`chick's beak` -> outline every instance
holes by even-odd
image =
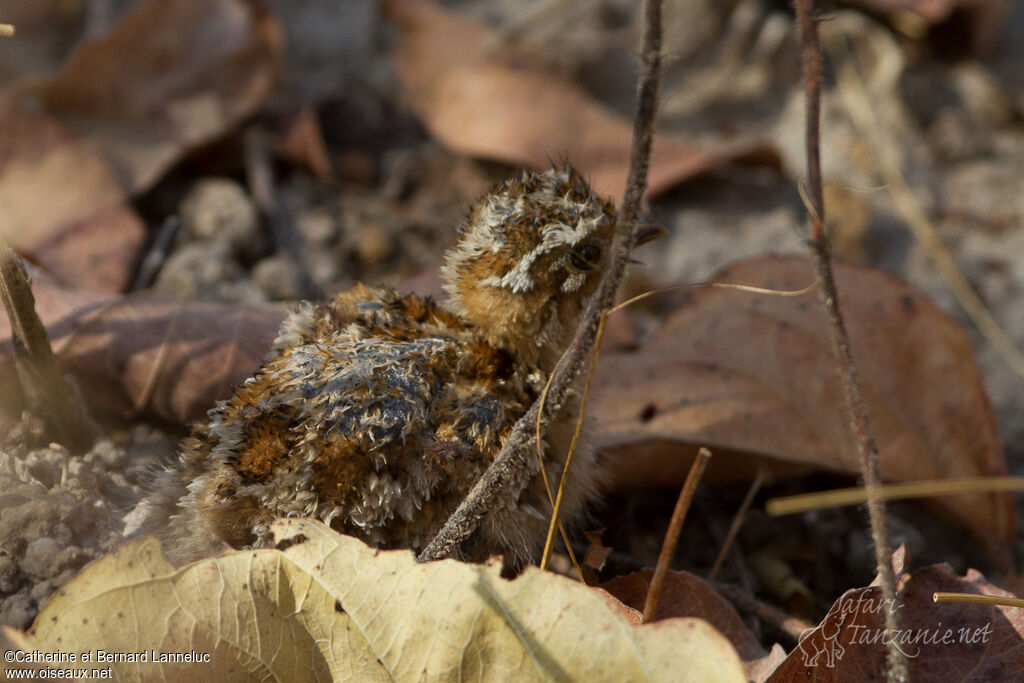
[[[667,234],[668,230],[662,225],[648,216],[642,216],[638,221],[639,225],[637,230],[636,247],[654,240]]]

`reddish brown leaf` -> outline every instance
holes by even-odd
[[[885,13],[897,13],[904,12],[913,13],[929,23],[939,23],[949,18],[953,11],[959,7],[978,10],[987,9],[990,13],[998,3],[991,0],[856,0],[852,4],[862,6],[876,12]]]
[[[126,12],[108,33],[77,48],[58,75],[45,82],[17,86],[0,96],[0,124],[6,133],[0,147],[0,201],[6,209],[0,229],[12,245],[46,267],[66,282],[109,291],[125,288],[144,232],[140,222],[126,203],[128,196],[152,185],[183,153],[221,134],[266,98],[279,67],[282,52],[279,27],[258,3],[247,0],[214,0],[198,3],[187,0],[144,0]]]
[[[592,532],[583,532],[589,543],[589,544],[582,561],[585,566],[595,570],[601,570],[613,549],[612,547],[604,546],[602,542],[602,534],[604,529]]]
[[[945,565],[935,565],[900,578],[895,606],[885,603],[880,587],[851,589],[837,600],[819,626],[810,632],[792,652],[769,680],[774,683],[812,681],[885,680],[886,638],[894,638],[908,658],[910,681],[988,681],[1017,680],[1024,669],[1024,649],[1021,644],[1024,633],[1024,612],[1015,608],[952,603],[933,603],[932,596],[935,591],[958,592],[1009,597],[1013,595],[994,586],[975,570],[968,570],[966,577],[958,577]],[[894,608],[899,622],[899,633],[888,633],[884,625],[885,611]]]
[[[127,203],[127,194],[93,141],[81,136],[58,118],[39,110],[37,102],[25,95],[6,93],[0,95],[0,124],[7,133],[0,142],[0,202],[5,208],[0,230],[13,246],[58,276],[96,290],[115,291],[126,287],[139,248],[144,240],[144,226]]]
[[[689,465],[684,447],[705,445],[718,452],[708,474],[735,473],[752,457],[767,457],[775,462],[857,474],[859,467],[824,314],[815,291],[799,297],[766,296],[716,288],[703,288],[692,292],[639,352],[605,355],[599,365],[593,409],[601,443],[625,456],[611,459],[613,489],[671,485],[682,481]],[[995,420],[964,330],[918,291],[878,270],[835,264],[839,295],[886,480],[904,481],[1006,474],[1006,467]],[[735,264],[721,272],[714,280],[788,290],[803,288],[814,280],[812,264],[804,257],[766,255]],[[1010,539],[1015,525],[1008,495],[978,495],[939,498],[941,509],[985,539]]]
[[[488,49],[488,29],[425,0],[390,0],[384,3],[386,14],[400,26],[401,38],[393,62],[419,116],[434,137],[457,152],[538,168],[550,166],[551,160],[566,157],[589,178],[593,187],[601,194],[619,197],[624,191],[632,132],[632,123],[590,98],[573,83],[525,63],[521,56],[503,57]],[[735,155],[753,152],[750,143],[726,153],[710,151],[664,136],[655,137],[648,179],[650,194],[656,194]]]
[[[730,604],[704,580],[687,572],[670,570],[666,576],[655,615],[655,621],[677,617],[698,617],[709,622],[732,643],[750,675],[752,671],[762,671],[767,663],[774,661],[774,656],[765,651]],[[599,586],[631,609],[642,611],[654,569],[647,568],[629,575],[618,577]],[[751,676],[756,681],[760,676]]]
[[[91,409],[99,413],[126,416],[143,414],[182,424],[200,418],[219,400],[227,397],[231,387],[248,378],[268,351],[283,314],[280,309],[166,300],[145,296],[121,297],[62,289],[38,283],[33,288],[36,298],[36,308],[46,326],[61,367],[75,379]],[[16,386],[17,381],[11,361],[10,328],[5,316],[0,321],[0,386]]]
[[[641,612],[626,605],[602,587],[593,586],[592,589],[602,597],[606,599],[611,606],[622,615],[624,619],[632,625],[637,626],[643,624],[643,617]]]
[[[321,127],[315,110],[308,106],[303,106],[297,111],[288,113],[271,128],[272,136],[270,142],[276,152],[289,159],[305,166],[319,179],[327,182],[333,175],[333,169],[325,144]]]

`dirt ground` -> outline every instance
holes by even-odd
[[[360,281],[437,293],[436,269],[468,202],[515,169],[515,165],[457,155],[434,141],[413,112],[387,57],[398,36],[369,3],[270,0],[290,44],[285,68],[265,110],[294,110],[299,102],[315,110],[335,173],[326,181],[288,160],[272,162],[274,209],[260,205],[246,176],[245,133],[237,129],[178,164],[134,202],[149,231],[146,249],[155,267],[142,270],[135,288],[210,300],[250,304],[329,296]],[[961,9],[939,24],[889,22],[846,4],[831,10],[822,28],[831,67],[846,50],[856,55],[875,116],[876,143],[895,161],[965,277],[1019,348],[1024,348],[1024,61],[1024,5],[991,3],[978,10]],[[644,262],[627,283],[630,292],[705,280],[730,261],[765,252],[803,252],[804,217],[798,186],[803,170],[803,106],[794,18],[786,2],[671,2],[666,17],[666,67],[658,131],[716,148],[756,139],[772,152],[721,166],[650,200],[650,212],[670,233],[637,256]],[[33,441],[31,420],[23,420],[0,450],[0,623],[26,627],[49,595],[89,561],[118,545],[124,515],[141,496],[150,473],[173,457],[180,426],[150,423],[107,427],[108,436],[81,458],[61,447]],[[913,235],[879,175],[876,155],[850,116],[848,96],[830,74],[823,103],[823,152],[829,222],[836,258],[884,269],[924,291],[967,329],[999,423],[1010,472],[1024,474],[1024,382],[981,334],[949,289],[927,248]],[[814,619],[845,589],[870,583],[875,567],[863,512],[853,507],[775,520],[758,511],[767,497],[851,484],[849,477],[815,474],[771,483],[760,495],[720,578],[740,583],[762,598]],[[519,0],[447,3],[448,7],[485,22],[615,112],[631,116],[639,13],[629,0],[546,2],[542,12]],[[602,578],[653,564],[677,492],[611,495],[595,513],[594,527],[607,527],[603,542],[614,549]],[[915,566],[938,562],[1012,576],[969,537],[951,529],[920,506],[903,502],[890,508],[895,543],[907,542]],[[706,575],[748,483],[708,485],[698,495],[674,564]],[[131,2],[89,3],[19,54],[0,44],[0,77],[7,81],[34,65],[55,65],[83,35],[97,35]],[[662,309],[656,300],[636,316],[641,334],[655,326]],[[166,251],[158,244],[173,215],[181,223]],[[771,579],[773,568],[795,581]]]

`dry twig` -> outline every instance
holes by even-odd
[[[735,540],[755,497],[769,477],[768,470],[764,465],[758,469],[756,476],[735,515],[718,554],[709,571],[708,581],[714,580]]]
[[[716,591],[731,603],[741,612],[752,615],[777,628],[792,637],[794,641],[799,642],[803,634],[813,629],[814,625],[788,614],[777,608],[762,602],[740,588],[732,585],[713,581],[712,585]]]
[[[643,615],[645,623],[652,622],[664,581],[679,538],[680,532],[698,483],[711,456],[711,451],[702,447],[698,452],[681,490],[669,524],[645,600]]]
[[[816,21],[813,15],[813,0],[797,0],[796,6],[799,19],[802,49],[806,107],[805,138],[808,179],[807,195],[811,226],[809,245],[816,264],[821,296],[827,313],[844,393],[858,450],[861,469],[868,497],[868,510],[877,566],[884,597],[889,604],[896,604],[895,576],[891,562],[892,548],[883,504],[876,492],[881,483],[877,447],[870,426],[850,348],[849,340],[840,308],[830,260],[828,241],[823,228],[824,208],[820,155],[820,102],[822,75],[822,56]],[[887,665],[889,681],[904,681],[907,676],[906,660],[893,639],[887,640],[888,653]],[[889,633],[897,633],[898,625],[895,610],[885,610],[885,622]]]
[[[514,426],[501,452],[428,546],[419,555],[419,561],[431,561],[449,556],[455,547],[474,532],[497,492],[510,485],[515,475],[527,467],[538,418],[543,429],[561,409],[586,359],[592,351],[603,311],[610,309],[636,241],[641,204],[646,188],[655,111],[657,106],[661,61],[661,0],[646,0],[644,10],[645,23],[641,52],[641,68],[629,171],[626,192],[618,213],[617,228],[610,261],[596,292],[591,300],[563,361],[555,371],[546,401],[536,401],[527,413]],[[519,477],[524,486],[528,478]]]

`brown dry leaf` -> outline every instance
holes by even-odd
[[[706,620],[731,642],[747,666],[754,664],[769,656],[730,604],[701,578],[688,572],[670,570],[666,575],[661,594],[654,616],[655,621],[678,617],[696,617]],[[631,608],[642,611],[654,571],[648,567],[638,572],[615,578],[599,586]]]
[[[1024,668],[1024,612],[1017,608],[932,602],[933,592],[943,591],[1014,597],[985,580],[978,572],[969,569],[965,577],[957,577],[947,565],[933,565],[900,578],[895,606],[900,632],[894,637],[909,660],[909,681],[991,681],[1018,680]],[[885,679],[886,638],[892,636],[884,627],[885,611],[893,607],[885,602],[879,586],[847,590],[834,604],[822,622],[803,639],[769,680],[774,683],[813,681],[881,680]]]
[[[266,99],[280,66],[282,48],[279,25],[259,4],[250,0],[144,0],[125,12],[109,32],[80,46],[56,76],[44,82],[16,84],[0,96],[0,124],[6,133],[0,149],[0,202],[5,208],[0,228],[12,246],[52,271],[65,282],[108,291],[122,290],[128,283],[145,230],[127,202],[128,197],[151,186],[182,154],[222,134]]]
[[[567,158],[587,176],[595,190],[602,195],[623,196],[632,136],[631,122],[597,103],[573,83],[513,57],[504,57],[488,49],[488,29],[426,0],[388,0],[384,5],[386,15],[398,24],[401,36],[394,60],[396,70],[410,97],[412,105],[432,135],[449,148],[461,153],[537,168],[549,167],[552,159]],[[648,192],[652,195],[738,155],[752,153],[757,146],[744,142],[728,152],[707,150],[664,136],[655,136],[648,177]]]
[[[590,585],[591,589],[597,594],[606,600],[609,605],[616,611],[630,624],[634,626],[641,626],[644,622],[642,612],[626,605],[606,590],[598,586]]]
[[[991,12],[996,10],[999,3],[993,0],[855,0],[852,4],[861,6],[880,13],[889,13],[906,12],[915,14],[925,21],[934,24],[947,20],[956,9],[962,8],[974,11],[984,11]]]
[[[75,379],[91,409],[100,413],[126,415],[145,414],[180,424],[201,418],[218,400],[227,397],[231,388],[249,376],[268,352],[284,312],[278,308],[168,300],[145,295],[116,296],[63,289],[38,282],[33,286],[37,310],[46,328],[62,369]],[[11,360],[10,323],[5,316],[0,319],[0,386],[16,386],[17,380]]]
[[[583,557],[582,561],[585,566],[598,571],[602,569],[613,548],[602,544],[602,535],[605,529],[600,530],[591,532],[584,532],[584,535],[588,542],[588,547]]]
[[[691,292],[639,352],[602,355],[592,407],[601,446],[615,451],[610,458],[612,488],[667,486],[682,481],[689,467],[686,449],[704,445],[717,452],[708,473],[737,473],[751,457],[857,475],[859,468],[829,333],[816,291],[797,297],[768,296],[717,288],[702,288]],[[905,481],[1007,474],[996,422],[964,330],[918,291],[880,271],[836,263],[835,276],[864,395],[879,450],[882,474],[887,480]],[[1008,494],[976,494],[936,499],[939,508],[986,540],[1012,538],[1014,528],[1012,504]],[[802,289],[814,281],[813,265],[805,257],[765,255],[735,264],[720,272],[714,280],[786,290]]]
[[[929,24],[940,24],[950,19],[955,11],[962,10],[963,14],[958,20],[963,24],[983,21],[989,23],[997,17],[1006,14],[1006,7],[1000,7],[998,0],[855,0],[851,4],[860,6],[881,14],[897,14],[908,13],[916,15]]]
[[[634,628],[597,592],[568,579],[532,568],[513,582],[500,578],[500,568],[445,561],[418,565],[409,551],[377,551],[352,538],[340,536],[317,521],[292,519],[274,523],[280,550],[239,551],[174,570],[162,559],[152,538],[134,542],[87,567],[47,604],[28,633],[29,645],[42,651],[103,649],[109,652],[193,652],[210,655],[210,662],[177,664],[113,663],[115,676],[179,680],[247,680],[260,675],[277,680],[558,680],[746,681],[737,655],[726,639],[701,619],[674,619]]]
[[[321,181],[330,181],[334,173],[316,110],[310,106],[304,104],[297,111],[287,112],[270,126],[270,144],[277,153],[309,169]]]

